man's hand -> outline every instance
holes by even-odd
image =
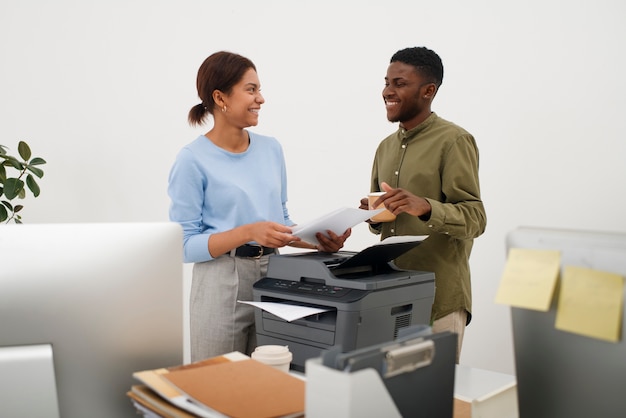
[[[401,213],[407,213],[413,216],[421,216],[430,214],[432,209],[430,203],[425,199],[400,188],[393,188],[384,182],[381,185],[383,189],[386,193],[379,198],[374,204],[375,208],[382,203],[390,211],[396,216]]]
[[[330,230],[326,231],[327,236],[319,232],[315,235],[319,243],[317,247],[319,251],[333,253],[339,251],[343,246],[345,241],[351,234],[351,230],[349,227],[342,235],[338,235],[331,231]]]

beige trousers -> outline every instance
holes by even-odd
[[[237,303],[238,300],[253,301],[252,285],[266,274],[269,256],[264,256],[259,259],[234,257],[224,255],[210,261],[195,264],[193,268],[190,302],[190,349],[192,362],[234,351],[238,351],[250,355],[256,346],[256,334],[254,308],[248,304]]]
[[[463,309],[454,312],[434,321],[432,328],[433,333],[436,333],[445,331],[449,331],[457,334],[457,347],[456,362],[458,365],[460,358],[463,339],[467,318],[467,312]]]

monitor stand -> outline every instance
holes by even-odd
[[[60,418],[54,370],[52,347],[48,343],[39,345],[31,345],[4,347],[0,347],[0,400],[3,416],[20,416],[54,418]]]

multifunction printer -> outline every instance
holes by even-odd
[[[253,285],[253,297],[255,302],[270,302],[318,308],[323,311],[290,322],[263,309],[255,309],[257,345],[286,345],[293,354],[291,369],[304,372],[304,365],[307,359],[320,356],[323,350],[336,349],[346,352],[376,344],[392,341],[396,338],[400,329],[413,325],[429,324],[435,289],[435,277],[433,272],[402,270],[393,265],[392,260],[420,244],[422,239],[376,244],[360,252],[342,251],[335,253],[310,252],[270,255],[267,275]]]

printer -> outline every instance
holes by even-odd
[[[394,340],[402,328],[422,324],[429,324],[435,289],[435,273],[399,269],[391,262],[398,256],[420,244],[421,240],[374,244],[361,252],[343,251],[332,253],[311,252],[270,255],[267,275],[253,285],[253,297],[255,302],[269,302],[320,308],[322,312],[291,321],[287,321],[263,309],[255,309],[257,345],[287,345],[293,354],[291,369],[303,372],[306,360],[320,356],[323,351],[333,348],[346,352],[365,347]]]

